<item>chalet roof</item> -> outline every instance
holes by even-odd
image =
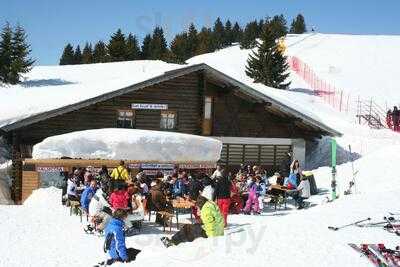
[[[34,67],[32,76],[25,82],[19,85],[4,89],[0,94],[0,131],[8,132],[40,121],[79,109],[131,92],[195,72],[203,71],[208,79],[224,86],[234,89],[239,94],[250,99],[255,102],[265,103],[268,110],[281,116],[293,118],[295,123],[301,127],[306,127],[330,136],[338,136],[342,134],[325,124],[313,113],[294,107],[290,102],[286,103],[272,94],[268,94],[268,90],[261,91],[220,71],[205,64],[182,65],[170,64],[160,61],[133,61],[127,62],[67,66],[41,67]]]

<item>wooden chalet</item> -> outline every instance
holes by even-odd
[[[47,137],[80,130],[120,127],[177,132],[215,137],[224,143],[220,161],[229,166],[236,166],[242,163],[260,164],[272,171],[278,167],[289,150],[293,151],[295,157],[304,165],[306,140],[311,140],[325,135],[334,136],[341,135],[339,132],[303,113],[288,106],[209,66],[205,64],[197,64],[167,72],[139,83],[56,109],[40,113],[5,125],[0,128],[1,135],[5,136],[12,148],[13,172],[14,183],[13,190],[15,200],[21,200],[22,191],[22,171],[28,166],[23,166],[23,160],[31,157],[32,147]]]

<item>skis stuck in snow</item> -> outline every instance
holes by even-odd
[[[388,249],[382,244],[364,244],[358,245],[351,243],[347,244],[362,255],[367,257],[372,264],[377,267],[396,267],[400,266],[400,252],[398,247],[394,250]]]
[[[350,227],[348,226],[359,225],[357,224],[361,223],[371,220],[371,218],[367,218],[365,219],[351,223],[343,226],[337,227],[332,226],[328,226],[328,229],[335,231],[337,231],[343,228]]]

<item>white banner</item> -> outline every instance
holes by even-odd
[[[158,104],[140,103],[132,103],[131,106],[132,109],[142,109],[159,110],[167,110],[168,108],[168,104]]]

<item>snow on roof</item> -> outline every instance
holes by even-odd
[[[33,159],[54,159],[63,157],[90,159],[110,159],[119,160],[123,159],[130,160],[160,162],[215,162],[219,160],[222,147],[222,142],[212,138],[193,135],[169,132],[129,129],[110,129],[102,129],[79,131],[47,138],[40,143],[34,146],[32,155]]]
[[[49,111],[89,99],[139,83],[164,74],[165,72],[178,69],[184,67],[183,65],[170,64],[160,61],[154,61],[146,60],[144,61],[134,61],[110,63],[105,63],[81,65],[53,66],[36,66],[26,75],[26,79],[21,84],[0,88],[0,127],[2,127],[43,112]]]

